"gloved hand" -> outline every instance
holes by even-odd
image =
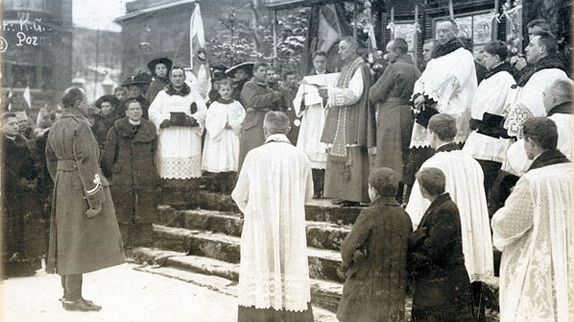
[[[195,118],[191,117],[187,117],[182,125],[192,127],[199,126],[199,124]]]
[[[161,129],[170,127],[170,125],[171,125],[169,120],[167,119],[165,119],[165,121],[164,119],[160,125],[160,127]]]
[[[197,112],[197,104],[194,102],[190,104],[190,110],[191,114],[193,114]]]
[[[357,249],[353,254],[353,262],[357,264],[361,264],[366,260],[367,256],[366,250]]]
[[[97,215],[102,211],[102,207],[101,204],[98,203],[98,204],[89,208],[86,212],[86,216],[89,218],[95,217]]]

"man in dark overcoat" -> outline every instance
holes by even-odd
[[[397,198],[402,203],[403,185],[403,176],[408,158],[409,146],[411,139],[414,117],[409,100],[413,92],[414,84],[421,74],[408,54],[408,44],[403,38],[396,38],[387,44],[386,52],[391,63],[386,67],[382,77],[370,88],[369,97],[372,104],[376,104],[378,110],[376,126],[372,131],[376,132],[376,140],[370,143],[371,151],[375,156],[375,167],[388,167],[396,171],[399,176],[399,188]]]
[[[143,112],[140,103],[135,99],[127,99],[126,104],[126,117],[116,120],[108,132],[103,154],[102,168],[112,181],[111,190],[123,240],[127,248],[133,246],[142,246],[152,241],[152,224],[156,214],[160,196],[160,181],[155,160],[158,142],[157,130],[154,124],[142,117]]]
[[[99,146],[90,128],[90,124],[82,112],[86,105],[86,96],[83,90],[73,87],[66,90],[62,99],[64,110],[62,118],[53,125],[49,133],[46,149],[46,155],[49,172],[55,183],[50,232],[50,243],[46,269],[48,273],[56,273],[62,276],[62,285],[64,289],[63,306],[66,310],[87,311],[98,311],[102,307],[82,298],[82,274],[125,263],[123,245],[107,180],[100,168],[100,153]]]
[[[2,115],[1,152],[1,218],[3,226],[2,237],[2,272],[5,277],[14,276],[33,275],[37,269],[41,269],[41,257],[45,252],[45,241],[43,237],[39,200],[36,190],[38,173],[32,151],[25,137],[19,133],[19,126],[16,114],[8,112]]]
[[[282,100],[283,95],[280,91],[274,90],[270,87],[267,81],[266,75],[269,65],[265,62],[261,61],[255,63],[253,69],[253,78],[245,84],[241,93],[241,101],[246,109],[246,114],[241,131],[239,159],[239,169],[240,169],[247,154],[252,149],[261,146],[265,141],[263,130],[263,121],[266,113],[272,110],[278,110],[276,103]]]

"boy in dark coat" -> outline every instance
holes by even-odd
[[[383,321],[405,321],[406,268],[407,250],[409,237],[412,231],[412,224],[409,216],[399,205],[395,198],[399,182],[397,173],[389,168],[379,168],[372,171],[368,180],[368,191],[372,206],[361,212],[354,225],[352,230],[342,244],[341,251],[343,261],[340,269],[346,276],[343,293],[337,312],[337,317],[341,322],[354,321],[372,322]]]
[[[456,205],[445,191],[445,175],[439,168],[423,168],[416,175],[423,197],[432,202],[423,216],[417,229],[412,235],[409,241],[408,266],[414,277],[413,290],[412,315],[411,321],[415,322],[422,321],[440,321],[453,322],[474,321],[472,314],[472,303],[470,282],[464,262],[459,211]]]

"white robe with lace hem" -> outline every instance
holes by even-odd
[[[500,272],[500,320],[506,322],[522,322],[526,321],[547,322],[569,322],[569,316],[574,316],[572,299],[574,288],[574,280],[571,275],[574,264],[572,226],[572,198],[574,191],[572,184],[573,172],[572,163],[562,163],[531,170],[521,177],[504,206],[495,213],[492,219],[492,226],[494,237],[494,244],[502,253]]]
[[[277,310],[302,311],[307,310],[310,299],[310,284],[307,252],[305,222],[305,201],[311,199],[313,194],[313,186],[310,163],[305,153],[291,144],[285,135],[271,135],[263,145],[250,151],[247,155],[240,172],[237,184],[233,192],[232,197],[244,215],[244,222],[241,240],[241,259],[238,292],[238,302],[240,306],[249,307],[253,306],[257,309],[271,308]]]
[[[471,281],[479,280],[484,281],[490,280],[494,274],[494,267],[492,247],[492,239],[490,229],[488,211],[484,187],[483,171],[477,161],[462,151],[457,151],[439,152],[424,162],[420,169],[431,167],[440,169],[444,172],[446,181],[446,190],[458,207],[460,215],[463,251],[465,259],[465,264]],[[415,230],[426,210],[430,206],[430,202],[422,197],[417,179],[413,187],[406,210],[410,216]]]

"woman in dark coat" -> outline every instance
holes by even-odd
[[[369,195],[372,202],[370,207],[362,211],[353,226],[352,230],[342,244],[341,250],[343,262],[340,269],[346,276],[343,293],[337,312],[337,317],[341,322],[354,321],[369,322],[388,321],[405,321],[406,265],[408,241],[412,230],[412,224],[409,216],[399,205],[395,199],[398,186],[398,175],[394,170],[387,168],[379,168],[372,171],[368,179]]]
[[[147,66],[153,75],[153,80],[148,88],[145,93],[145,98],[150,105],[153,101],[159,92],[165,88],[170,82],[169,77],[169,73],[171,69],[172,65],[172,61],[167,58],[157,58],[148,62]]]
[[[105,95],[97,99],[95,103],[96,107],[100,109],[99,113],[95,115],[94,122],[92,126],[92,130],[101,148],[104,145],[107,133],[109,129],[113,124],[115,120],[124,116],[118,113],[121,113],[120,108],[120,101],[113,95]]]
[[[423,216],[417,230],[413,234],[409,242],[408,267],[414,276],[413,291],[412,316],[412,322],[424,321],[451,322],[474,321],[472,313],[472,303],[470,282],[464,262],[459,211],[456,205],[445,191],[445,177],[443,172],[436,168],[423,168],[416,175],[423,197],[432,202]]]
[[[103,165],[104,172],[111,177],[111,190],[122,235],[126,247],[144,245],[151,241],[152,233],[152,223],[155,217],[160,196],[159,189],[159,179],[155,162],[155,158],[157,150],[157,138],[156,129],[153,123],[142,118],[142,111],[140,103],[134,99],[130,99],[125,103],[127,116],[116,121],[108,133],[104,150]]]

